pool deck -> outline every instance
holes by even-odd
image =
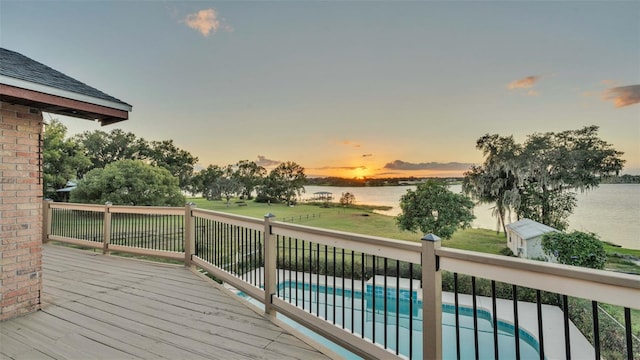
[[[542,317],[545,355],[547,359],[566,359],[565,352],[564,316],[562,310],[558,306],[542,305]],[[574,324],[570,320],[569,327],[571,359],[595,359],[595,349]],[[518,301],[518,318],[519,328],[526,331],[538,341],[538,321],[536,303]],[[513,301],[504,299],[496,299],[497,316],[499,320],[512,324],[514,323]],[[484,310],[493,315],[491,298],[477,296],[476,300],[478,309]],[[472,296],[459,293],[459,304],[465,307],[472,308],[473,304]],[[448,304],[455,304],[454,293],[442,293],[442,302]]]
[[[0,359],[256,359],[316,359],[323,360],[331,358],[292,334],[252,309],[225,289],[180,265],[163,264],[111,256],[46,244],[43,248],[43,276],[42,309],[34,313],[0,323]]]

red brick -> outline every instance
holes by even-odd
[[[9,171],[14,170],[15,170],[17,165],[16,164],[0,163],[0,171],[9,170]]]
[[[6,150],[25,151],[29,151],[29,146],[27,145],[22,144],[6,143],[7,144],[3,144],[2,148]]]
[[[42,186],[41,181],[40,179],[28,177],[22,177],[24,178],[19,178],[17,181],[17,183],[22,184],[37,184],[36,188],[40,187]]]
[[[41,209],[42,205],[39,203],[22,203],[16,205],[17,209],[24,210]]]
[[[29,138],[29,134],[25,132],[9,130],[4,130],[3,132],[3,136],[7,137],[24,138]]]
[[[3,186],[3,190],[9,191],[14,190],[18,191],[19,190],[30,190],[30,186],[27,184],[17,184],[5,183],[1,186]]]
[[[42,195],[42,191],[36,190],[31,190],[27,191],[16,191],[16,196],[21,197],[37,197]]]

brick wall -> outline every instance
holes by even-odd
[[[40,138],[43,122],[41,112],[37,109],[0,102],[0,321],[22,315],[39,309],[42,280],[41,248],[42,238],[42,200]]]

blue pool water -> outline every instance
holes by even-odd
[[[409,290],[402,289],[397,293],[395,288],[387,288],[386,295],[383,287],[367,284],[364,292],[337,288],[289,282],[279,284],[279,297],[311,312],[345,329],[365,336],[384,346],[385,340],[385,297],[386,299],[386,346],[393,351],[398,350],[401,355],[409,356],[410,350],[413,358],[422,358],[422,305],[414,291],[413,303],[410,302]],[[456,359],[455,306],[443,303],[442,325],[443,359]],[[475,358],[473,308],[460,307],[459,314],[460,328],[461,358]],[[478,309],[478,327],[479,359],[494,358],[493,324],[491,314],[484,310]],[[499,356],[504,359],[515,358],[514,325],[498,320],[498,342]],[[522,359],[539,359],[538,344],[535,337],[520,328],[520,354]],[[337,349],[333,343],[312,335],[312,337],[349,359],[358,357],[342,349]],[[396,339],[396,323],[399,332]]]

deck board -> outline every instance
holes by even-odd
[[[0,359],[258,359],[330,359],[328,357],[249,308],[242,301],[182,266],[155,263],[103,255],[95,252],[72,249],[47,244],[43,246],[43,305],[41,311],[0,323]]]

